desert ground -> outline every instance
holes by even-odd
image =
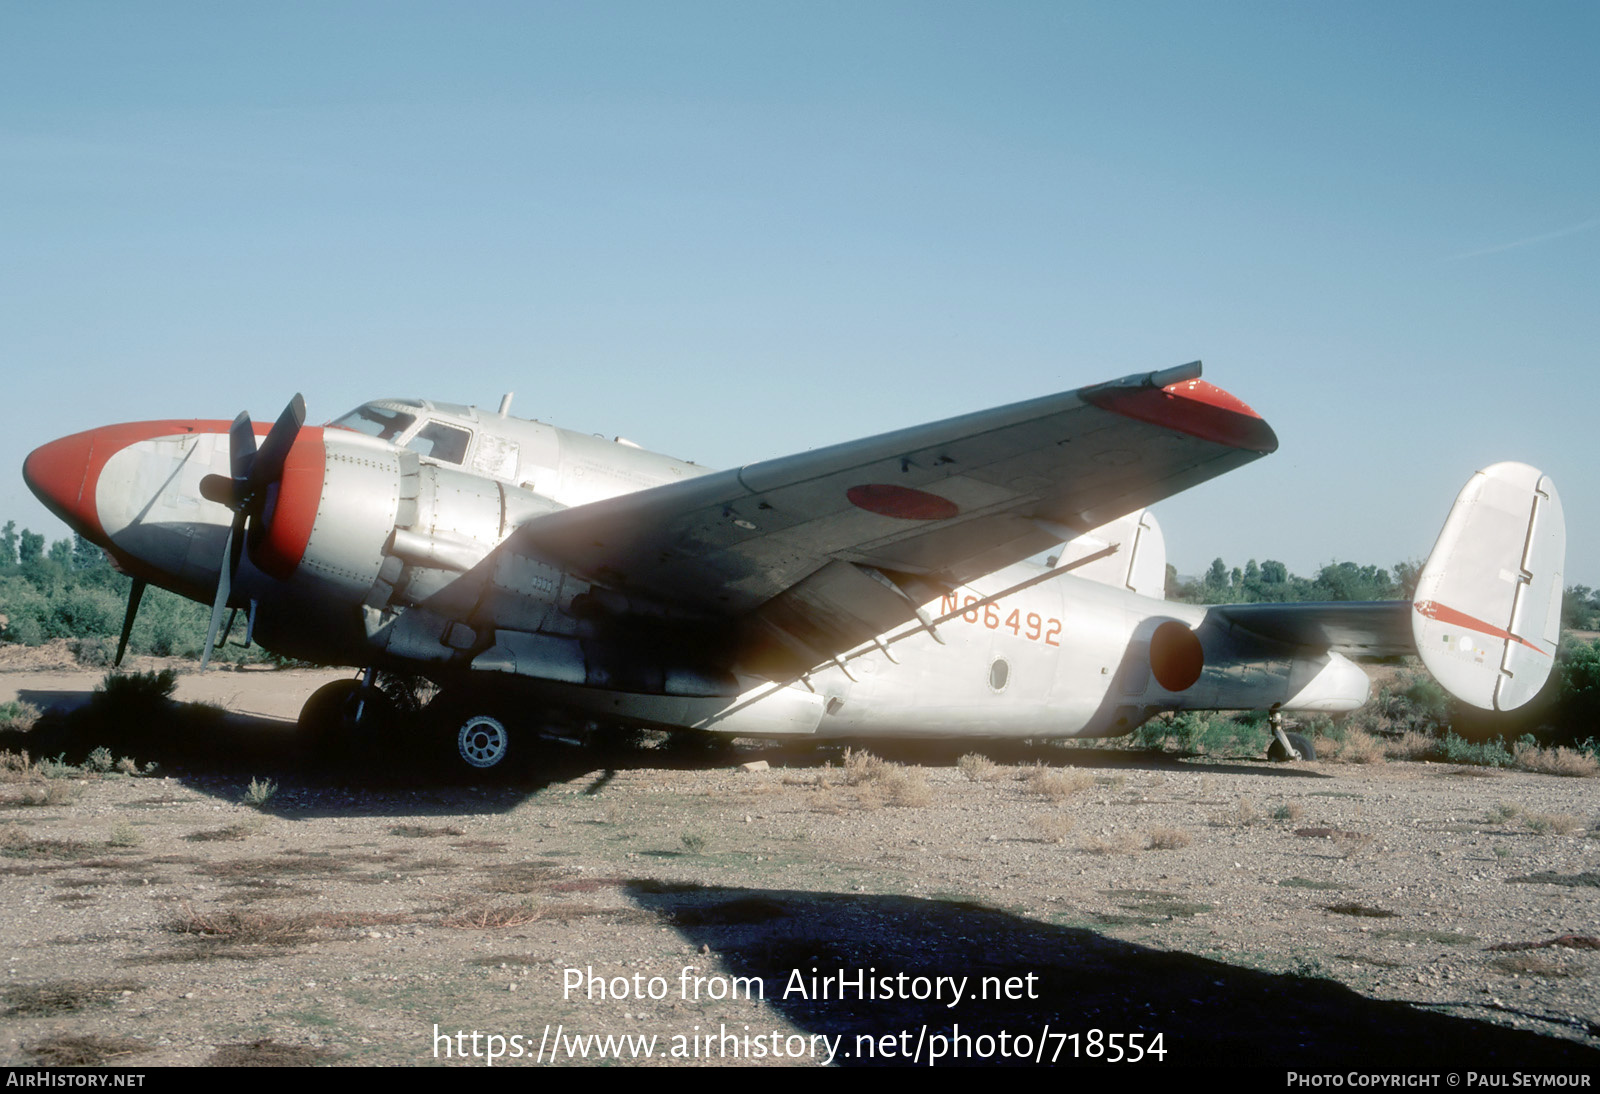
[[[294,739],[293,715],[328,671],[215,671],[181,677],[177,698],[227,708],[168,708],[141,726],[104,728],[111,771],[14,768],[0,788],[0,950],[5,956],[0,1052],[4,1064],[78,1063],[129,1066],[264,1064],[516,1066],[534,1063],[801,1064],[1142,1063],[1310,1072],[1490,1070],[1592,1075],[1600,1054],[1600,780],[1407,762],[1347,765],[1182,758],[1112,747],[942,745],[861,753],[741,743],[736,747],[549,747],[497,782],[449,778],[401,744],[335,760],[308,758]],[[0,667],[0,702],[19,697],[43,708],[82,705],[101,673],[38,663]]]

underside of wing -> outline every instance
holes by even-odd
[[[1205,625],[1227,628],[1235,639],[1257,638],[1270,643],[1358,656],[1394,656],[1416,653],[1411,624],[1411,604],[1407,601],[1380,601],[1376,602],[1274,603],[1219,605],[1208,610]]]
[[[1198,363],[989,410],[701,477],[541,516],[518,529],[507,546],[618,594],[617,602],[650,615],[663,611],[732,626],[740,667],[769,676],[792,676],[915,616],[917,603],[1272,452],[1278,443],[1272,431],[1248,406],[1202,380]]]

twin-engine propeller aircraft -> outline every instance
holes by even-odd
[[[529,734],[581,725],[628,725],[759,737],[840,738],[905,737],[1050,738],[1122,735],[1160,711],[1270,709],[1278,759],[1310,755],[1309,742],[1283,731],[1283,712],[1348,712],[1367,700],[1369,680],[1347,656],[1417,653],[1448,691],[1478,707],[1508,711],[1529,701],[1547,677],[1557,643],[1565,533],[1559,497],[1547,477],[1525,465],[1501,462],[1475,474],[1455,503],[1411,602],[1197,606],[1164,602],[1165,547],[1148,505],[1276,450],[1277,436],[1248,405],[1201,379],[1197,362],[721,472],[506,413],[424,401],[375,400],[322,427],[306,427],[299,395],[275,423],[175,420],[107,426],[48,443],[29,455],[23,473],[35,495],[134,577],[118,660],[147,582],[213,605],[208,656],[229,608],[248,612],[248,637],[281,654],[363,670],[314,694],[301,716],[306,727],[357,735],[387,723],[378,672],[424,675],[440,687],[426,720],[461,765],[488,770],[516,756]]]

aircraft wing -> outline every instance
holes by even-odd
[[[1380,601],[1376,602],[1271,603],[1219,605],[1209,609],[1204,625],[1226,627],[1234,637],[1263,639],[1271,643],[1320,649],[1355,656],[1392,656],[1416,653],[1416,645],[1412,631],[1412,604],[1408,601]]]
[[[619,595],[631,613],[681,612],[706,621],[739,621],[743,667],[769,676],[803,671],[915,616],[916,606],[943,591],[1038,553],[1058,543],[1272,452],[1278,441],[1269,426],[1245,404],[1200,379],[1198,362],[708,475],[537,517],[515,531],[501,548],[538,558]]]

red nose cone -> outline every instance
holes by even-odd
[[[94,502],[98,467],[104,463],[104,454],[95,466],[94,459],[98,431],[89,431],[62,438],[35,449],[24,462],[23,475],[28,487],[49,509],[75,529],[90,538],[104,543],[104,537]]]
[[[50,442],[33,451],[24,462],[23,475],[28,486],[49,509],[89,539],[106,548],[111,545],[97,512],[96,495],[100,474],[109,459],[124,448],[145,440],[169,435],[203,433],[228,433],[228,421],[187,420],[165,420],[105,426]]]

